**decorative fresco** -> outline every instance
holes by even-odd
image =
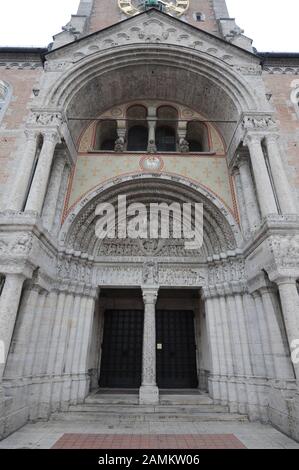
[[[67,212],[87,193],[91,190],[104,182],[119,176],[143,172],[155,172],[179,175],[199,183],[210,190],[218,196],[230,210],[234,214],[234,205],[230,178],[228,172],[226,158],[222,156],[203,156],[159,155],[154,156],[135,154],[113,154],[87,154],[79,155],[77,162],[70,184],[67,205]]]
[[[163,153],[151,155],[146,153],[134,152],[107,152],[94,150],[97,121],[92,121],[83,131],[78,142],[78,159],[70,180],[64,213],[65,217],[82,197],[99,185],[112,179],[126,175],[131,175],[150,172],[164,173],[170,175],[177,175],[198,183],[216,195],[237,219],[233,188],[226,161],[224,144],[221,136],[214,125],[205,122],[210,151],[203,153]],[[121,120],[125,118],[127,105],[125,104],[112,109],[101,115],[101,119],[110,118]],[[188,108],[177,105],[179,120],[190,120],[199,119],[204,121],[204,117]],[[150,104],[155,105],[155,101]]]

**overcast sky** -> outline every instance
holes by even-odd
[[[65,25],[70,20],[70,15],[76,13],[79,0],[0,0],[0,46],[46,46],[52,41],[52,36],[61,30],[61,26]],[[272,0],[227,0],[230,15],[236,18],[238,25],[244,29],[246,35],[254,39],[254,46],[260,51],[288,51],[299,52],[298,26],[299,10],[299,0],[284,0],[283,9],[280,2]]]

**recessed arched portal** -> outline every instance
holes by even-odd
[[[130,289],[143,289],[144,314],[153,313],[153,288],[156,293],[165,289],[175,289],[179,298],[185,288],[194,290],[198,293],[197,322],[194,326],[194,344],[200,339],[198,345],[201,357],[197,357],[196,370],[198,384],[204,384],[209,373],[208,337],[203,304],[200,289],[209,285],[210,276],[215,283],[219,275],[217,263],[229,259],[224,271],[230,275],[230,258],[239,257],[238,250],[241,240],[238,224],[230,210],[217,196],[205,187],[179,176],[142,170],[138,173],[127,175],[120,170],[118,176],[94,189],[72,207],[61,229],[61,256],[66,256],[69,264],[83,260],[91,271],[90,280],[102,290],[108,289],[126,289],[129,294],[129,303],[136,302],[130,295]],[[81,60],[61,78],[45,101],[46,106],[56,106],[64,110],[74,142],[77,142],[84,128],[98,116],[114,107],[115,116],[120,122],[124,116],[118,113],[120,104],[157,100],[166,103],[176,103],[191,108],[215,124],[228,149],[243,111],[259,109],[260,105],[258,98],[241,75],[224,61],[209,54],[177,46],[168,47],[164,44],[143,44],[131,46],[119,47],[93,54]],[[186,251],[184,244],[173,237],[166,240],[97,239],[95,232],[97,221],[96,208],[99,203],[110,203],[118,214],[118,196],[126,194],[128,204],[141,203],[146,207],[152,203],[165,204],[202,203],[204,207],[203,228],[203,246],[192,253]],[[94,345],[101,344],[105,314],[97,305],[91,350],[95,355],[88,360],[97,386],[101,371],[101,348]],[[122,296],[109,296],[110,310],[115,310]],[[179,127],[174,138],[183,140],[182,132],[183,126]],[[119,135],[123,137],[128,128],[121,123]],[[174,122],[171,115],[163,118],[169,123]],[[143,350],[143,360],[149,358]],[[156,351],[152,351],[150,357],[156,357]],[[139,116],[135,124],[143,121]],[[154,115],[151,110],[150,121]],[[183,112],[179,119],[183,121]],[[204,134],[201,139],[204,143]]]
[[[95,53],[78,61],[74,67],[63,75],[51,92],[45,98],[44,106],[57,106],[65,112],[75,142],[87,123],[86,119],[97,116],[106,110],[121,103],[150,99],[170,101],[184,104],[199,112],[209,120],[216,122],[228,146],[229,146],[242,112],[260,110],[260,99],[240,74],[224,61],[209,54],[179,46],[172,46],[170,50],[166,44],[138,44],[124,47],[120,46],[113,49]]]
[[[160,389],[198,388],[207,392],[210,366],[208,333],[206,324],[204,305],[201,298],[201,289],[208,281],[208,264],[210,259],[228,256],[236,250],[239,234],[237,225],[229,212],[215,196],[202,189],[190,186],[187,181],[176,181],[165,175],[144,175],[125,178],[117,184],[99,188],[90,193],[74,208],[62,227],[61,239],[67,251],[88,260],[93,269],[93,279],[100,287],[100,295],[95,314],[95,325],[93,329],[90,365],[92,372],[92,388],[128,388],[137,389],[141,385],[142,373],[143,316],[145,309],[141,293],[152,287],[157,291],[156,318],[157,357],[156,370],[157,383]],[[188,252],[183,241],[172,238],[164,240],[97,239],[95,229],[98,218],[96,208],[101,203],[111,203],[118,215],[118,197],[126,195],[128,205],[141,203],[147,208],[151,203],[166,204],[202,203],[204,207],[203,245],[201,249]],[[130,350],[130,342],[134,336],[134,350]],[[124,369],[127,373],[119,373]]]

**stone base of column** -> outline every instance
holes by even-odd
[[[139,392],[139,404],[142,405],[159,404],[159,390],[157,386],[141,386]]]

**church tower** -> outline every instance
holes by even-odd
[[[76,38],[88,35],[104,29],[137,15],[150,8],[156,8],[161,11],[185,22],[199,29],[224,39],[246,49],[251,49],[251,41],[242,35],[243,31],[237,26],[234,19],[230,18],[226,4],[226,0],[133,0],[81,0],[76,15],[72,15],[71,21],[63,28],[63,32],[55,36],[55,48],[74,39],[70,34],[76,36]]]

